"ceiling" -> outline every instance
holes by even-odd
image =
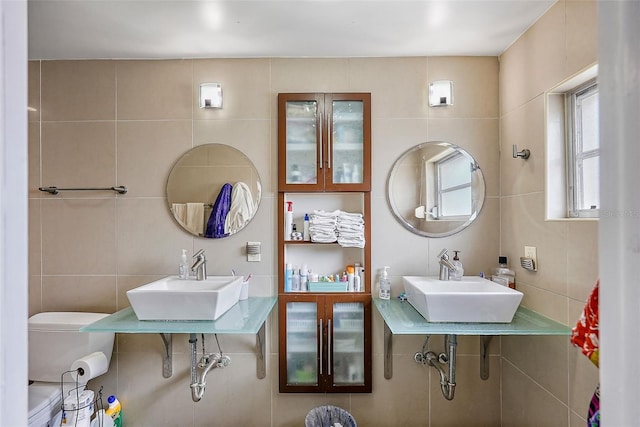
[[[109,58],[138,59],[244,57],[368,57],[469,55],[473,56],[500,55],[557,0],[254,0],[28,0],[29,59],[104,59]]]

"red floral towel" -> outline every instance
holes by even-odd
[[[571,342],[574,345],[581,348],[582,352],[597,366],[599,366],[599,306],[598,302],[599,284],[599,279],[598,279],[585,306],[582,314],[576,326],[572,329]]]

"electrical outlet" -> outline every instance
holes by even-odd
[[[525,246],[524,249],[524,257],[532,259],[534,263],[536,270],[538,266],[537,255],[537,248],[535,247],[529,246]]]

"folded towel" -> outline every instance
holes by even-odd
[[[581,348],[582,353],[587,356],[592,363],[599,367],[599,305],[598,301],[599,287],[599,279],[598,279],[586,303],[580,318],[575,326],[572,330],[571,343],[577,347]]]
[[[255,211],[255,206],[251,192],[247,184],[243,182],[237,182],[233,187],[231,195],[231,203],[229,211],[225,221],[225,233],[232,234],[243,228],[251,219]]]
[[[218,195],[208,220],[205,235],[205,237],[210,237],[217,238],[226,236],[224,227],[231,203],[231,197],[232,187],[230,183],[225,183],[222,187]]]
[[[184,222],[185,228],[193,234],[197,235],[202,236],[204,232],[204,203],[186,203],[186,213]]]

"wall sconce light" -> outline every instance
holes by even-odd
[[[453,82],[449,80],[441,80],[432,82],[429,87],[429,104],[431,107],[435,107],[453,105]]]
[[[205,109],[222,108],[222,93],[221,84],[217,83],[201,83],[199,87],[199,107]]]

